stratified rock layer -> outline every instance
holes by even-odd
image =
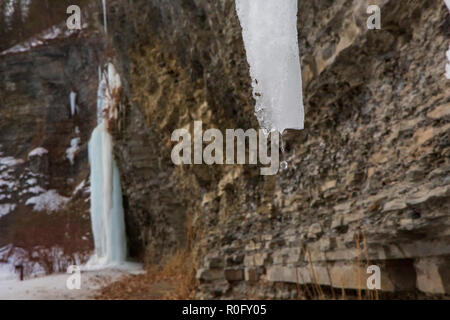
[[[250,166],[192,166],[176,167],[170,162],[171,131],[182,127],[192,129],[194,120],[203,120],[205,128],[257,128],[247,64],[239,25],[233,1],[135,1],[126,8],[117,6],[110,10],[113,36],[127,96],[116,133],[116,152],[124,186],[128,231],[135,252],[156,263],[193,239],[198,261],[199,297],[225,297],[292,298],[298,295],[296,284],[315,283],[339,288],[366,289],[366,265],[375,264],[381,267],[383,291],[440,294],[449,294],[449,215],[450,209],[449,86],[444,76],[450,15],[442,1],[378,1],[382,11],[382,30],[367,30],[365,1],[302,1],[299,5],[299,40],[302,59],[306,115],[304,132],[292,131],[285,136],[289,169],[274,177],[260,177],[257,168]]]

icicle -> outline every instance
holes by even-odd
[[[104,25],[104,30],[106,34],[107,32],[107,15],[106,4],[106,0],[102,0],[103,15]]]
[[[76,111],[76,100],[77,94],[75,92],[71,91],[70,94],[70,104],[71,112],[71,116],[74,116]]]
[[[302,83],[297,30],[297,0],[236,0],[236,9],[241,24],[243,37],[252,80],[253,94],[256,101],[255,111],[260,124],[263,129],[269,131],[277,131],[281,133],[286,129],[304,129],[304,111],[302,93]]]

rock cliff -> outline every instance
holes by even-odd
[[[135,249],[151,261],[158,261],[193,240],[198,262],[199,297],[233,297],[288,298],[298,296],[297,284],[317,284],[327,287],[365,289],[368,264],[381,266],[383,291],[391,292],[449,294],[449,284],[449,84],[444,77],[445,53],[448,47],[449,14],[443,1],[377,1],[382,11],[382,30],[368,30],[365,1],[300,1],[298,25],[306,109],[305,131],[286,133],[286,157],[290,167],[275,177],[262,177],[253,166],[209,166],[203,165],[175,167],[170,160],[170,133],[177,128],[192,128],[194,120],[202,120],[206,128],[257,128],[247,64],[234,1],[137,1],[126,7],[117,6],[110,10],[116,19],[112,38],[126,85],[126,98],[121,129],[116,132],[116,153],[123,177],[129,235]]]
[[[187,247],[193,252],[199,285],[196,296],[200,298],[289,298],[331,295],[342,288],[355,295],[366,288],[367,266],[376,265],[381,268],[382,292],[400,297],[443,296],[450,294],[450,137],[450,86],[444,75],[450,27],[450,17],[443,1],[387,0],[370,1],[381,8],[382,30],[368,30],[366,26],[368,2],[359,0],[299,1],[298,26],[305,104],[305,131],[288,131],[284,137],[287,168],[275,176],[260,176],[258,166],[220,165],[174,165],[171,160],[171,133],[178,128],[193,129],[194,120],[203,120],[204,129],[257,128],[250,78],[239,24],[233,0],[212,1],[194,0],[108,1],[108,37],[100,37],[96,32],[85,37],[52,43],[25,53],[0,57],[0,140],[4,154],[25,161],[17,164],[47,172],[46,189],[56,189],[66,197],[87,175],[86,143],[95,122],[98,51],[111,57],[121,75],[123,86],[119,116],[112,129],[115,157],[120,170],[130,254],[150,263],[162,263],[176,251]],[[74,137],[75,127],[79,128],[81,143],[74,166],[66,159],[66,150]],[[26,162],[28,153],[38,147],[47,148],[44,160]],[[69,93],[77,92],[78,114],[70,118]],[[104,38],[106,49],[96,44]],[[0,227],[11,222],[0,218]]]

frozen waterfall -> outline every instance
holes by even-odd
[[[100,267],[120,264],[125,261],[127,253],[122,196],[119,173],[112,154],[112,138],[108,130],[108,120],[117,113],[113,112],[117,105],[117,91],[121,88],[120,78],[112,64],[108,64],[106,72],[101,74],[99,86],[97,103],[98,113],[98,125],[93,132],[89,144],[89,160],[91,168],[90,178],[91,188],[91,221],[95,247],[95,251],[88,263],[87,267]]]
[[[277,131],[281,133],[286,129],[304,129],[304,112],[302,92],[302,83],[297,30],[297,15],[298,7],[297,0],[236,0],[236,8],[242,29],[242,33],[248,62],[250,67],[250,75],[252,79],[253,95],[256,101],[255,111],[259,122],[262,128],[268,131]]]

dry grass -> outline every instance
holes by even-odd
[[[146,266],[146,274],[128,276],[124,277],[118,281],[109,285],[103,289],[97,299],[112,300],[176,300],[193,299],[196,285],[195,272],[192,262],[190,253],[185,250],[180,250],[167,260],[165,264],[161,266]]]
[[[147,262],[145,274],[137,275],[127,276],[116,282],[111,284],[103,289],[97,299],[116,300],[179,300],[193,299],[197,285],[195,274],[194,258],[193,249],[195,241],[199,239],[199,231],[196,225],[192,221],[191,215],[187,214],[186,225],[187,223],[186,233],[186,244],[185,248],[179,250],[165,261],[162,265],[155,265]]]
[[[357,277],[358,289],[354,290],[345,289],[344,283],[341,283],[341,288],[340,300],[354,299],[363,300],[379,300],[379,290],[364,290],[362,284],[361,266],[365,266],[366,268],[371,265],[369,257],[367,241],[364,230],[355,233],[354,239],[355,241],[355,246],[358,252],[357,258],[354,263],[358,267],[356,277]],[[312,279],[312,283],[306,284],[297,271],[296,275],[297,279],[297,299],[302,300],[302,299],[321,300],[327,299],[334,300],[338,299],[334,286],[339,284],[333,283],[328,264],[326,264],[326,267],[330,281],[330,286],[325,286],[320,284],[313,264],[309,250],[303,247],[302,250],[308,263],[310,272],[310,278]],[[348,290],[351,294],[346,294]],[[363,247],[360,246],[362,242]]]

